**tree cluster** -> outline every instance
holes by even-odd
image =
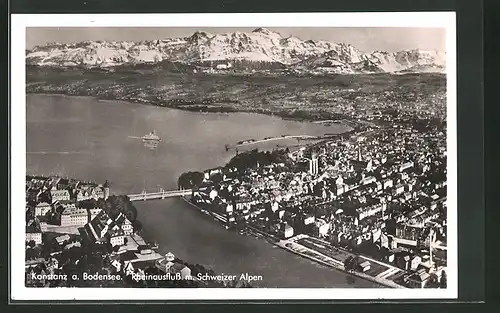
[[[193,171],[189,171],[180,175],[178,179],[178,187],[181,189],[194,189],[200,186],[203,181],[204,177],[204,174],[200,172]]]
[[[35,246],[35,242],[31,240],[28,244],[28,246],[26,250],[25,257],[26,260],[33,260],[39,258],[41,255],[41,251],[36,248]]]
[[[130,200],[127,195],[114,196],[116,195],[111,195],[107,200],[101,199],[97,200],[95,207],[103,208],[107,214],[113,219],[117,217],[122,212],[127,218],[129,220],[133,223],[137,220],[137,210],[133,204]]]
[[[358,258],[350,256],[344,261],[344,266],[347,271],[354,271],[357,269],[359,262]]]
[[[226,166],[228,168],[237,168],[241,172],[248,170],[246,169],[254,168],[258,166],[265,166],[270,165],[274,163],[284,163],[288,161],[288,157],[286,149],[277,149],[272,151],[268,151],[262,152],[257,149],[253,149],[253,150],[238,154],[229,161]]]

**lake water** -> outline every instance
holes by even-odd
[[[201,170],[225,164],[236,152],[231,150],[226,151],[225,145],[252,138],[257,139],[285,135],[319,135],[344,131],[343,125],[326,126],[312,123],[283,120],[277,117],[242,113],[220,114],[207,114],[141,105],[119,101],[101,101],[87,97],[72,97],[29,94],[27,98],[27,173],[54,174],[99,182],[110,181],[112,193],[119,194],[139,193],[143,190],[176,189],[177,177],[183,172],[191,170]],[[262,275],[263,280],[254,284],[263,287],[376,287],[375,284],[317,264],[250,236],[241,236],[224,228],[200,213],[179,198],[135,203],[139,212],[138,219],[142,222],[147,238],[160,244],[160,253],[172,252],[178,257],[192,263],[199,263],[214,269],[217,273]],[[137,138],[153,130],[163,139],[155,150],[146,149]],[[286,141],[267,142],[264,147],[271,148]],[[288,140],[288,144],[296,144],[296,140]]]

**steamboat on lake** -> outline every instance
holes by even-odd
[[[150,133],[145,135],[141,137],[142,142],[145,143],[157,143],[161,141],[161,138],[157,135],[155,130],[152,130]]]

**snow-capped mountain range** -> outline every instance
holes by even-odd
[[[238,32],[219,34],[211,34],[204,32],[196,32],[191,36],[183,38],[171,38],[138,42],[87,41],[69,44],[55,43],[35,47],[26,51],[26,63],[30,65],[62,67],[112,67],[131,64],[152,64],[165,61],[203,67],[209,66],[221,70],[236,70],[235,62],[244,67],[255,63],[259,64],[259,69],[265,68],[266,64],[296,71],[327,73],[367,73],[390,72],[444,72],[446,56],[443,52],[416,49],[391,53],[380,51],[364,53],[349,44],[309,40],[302,40],[294,36],[284,37],[277,33],[264,28],[259,28],[249,32]]]

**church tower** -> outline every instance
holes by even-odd
[[[358,145],[358,161],[363,161],[362,156],[361,150],[361,146]]]
[[[110,192],[109,182],[106,180],[103,186],[104,190],[104,200],[107,200],[109,198]]]
[[[319,162],[317,153],[313,152],[310,160],[309,161],[309,173],[313,175],[317,175],[319,171]]]

